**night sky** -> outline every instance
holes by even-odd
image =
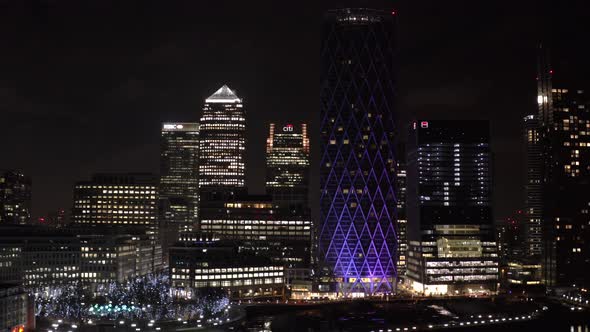
[[[137,1],[102,1],[0,1],[0,169],[19,169],[33,178],[33,213],[36,217],[61,207],[70,209],[74,182],[87,179],[95,172],[159,172],[159,130],[162,121],[196,121],[200,117],[203,100],[225,83],[244,99],[248,117],[247,183],[253,193],[264,191],[264,147],[268,123],[272,121],[310,122],[312,134],[312,190],[318,192],[319,64],[321,14],[327,8],[340,5],[336,2],[232,1]],[[449,119],[490,119],[495,157],[495,217],[504,217],[522,205],[523,161],[520,127],[522,115],[535,111],[535,47],[539,40],[551,42],[556,80],[573,82],[566,87],[587,89],[590,75],[588,34],[590,30],[589,7],[584,1],[556,1],[552,4],[538,1],[356,1],[356,6],[376,6],[397,9],[399,21],[399,88],[398,121],[400,128],[414,118]]]

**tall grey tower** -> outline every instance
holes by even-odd
[[[163,202],[162,212],[168,224],[189,224],[196,221],[198,216],[198,157],[199,123],[166,123],[162,125],[161,137],[160,170],[160,198]]]

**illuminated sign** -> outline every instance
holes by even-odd
[[[183,129],[183,125],[181,124],[164,124],[164,129]]]
[[[429,124],[427,121],[422,121],[421,124],[421,128],[426,129],[424,128],[428,128]]]
[[[288,124],[284,126],[283,129],[284,132],[293,132],[294,130],[294,128],[292,124]]]

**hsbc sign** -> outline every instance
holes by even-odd
[[[164,124],[164,129],[183,129],[184,126],[181,124]]]

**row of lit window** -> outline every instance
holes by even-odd
[[[126,189],[145,190],[155,190],[156,188],[155,186],[151,186],[127,185],[79,185],[75,187],[77,188],[94,189],[104,189],[102,188],[111,189]]]
[[[228,281],[230,280],[220,281],[198,281],[194,282],[194,287],[200,288],[201,287],[216,287],[249,286],[253,285],[274,284],[283,284],[283,278],[275,278],[273,283],[273,278],[267,278],[265,279],[256,279],[236,280]]]
[[[235,219],[225,220],[218,219],[212,220],[206,219],[201,221],[202,224],[228,224],[233,225],[237,224],[242,225],[284,225],[284,226],[291,225],[307,225],[311,224],[311,220],[303,220],[305,221],[297,220],[242,220],[244,219],[236,220]]]
[[[448,269],[444,268],[442,269],[426,269],[426,274],[431,275],[450,274],[454,275],[455,274],[498,274],[498,268],[460,268]]]
[[[497,266],[499,262],[491,261],[429,261],[425,263],[427,267],[476,267]]]

